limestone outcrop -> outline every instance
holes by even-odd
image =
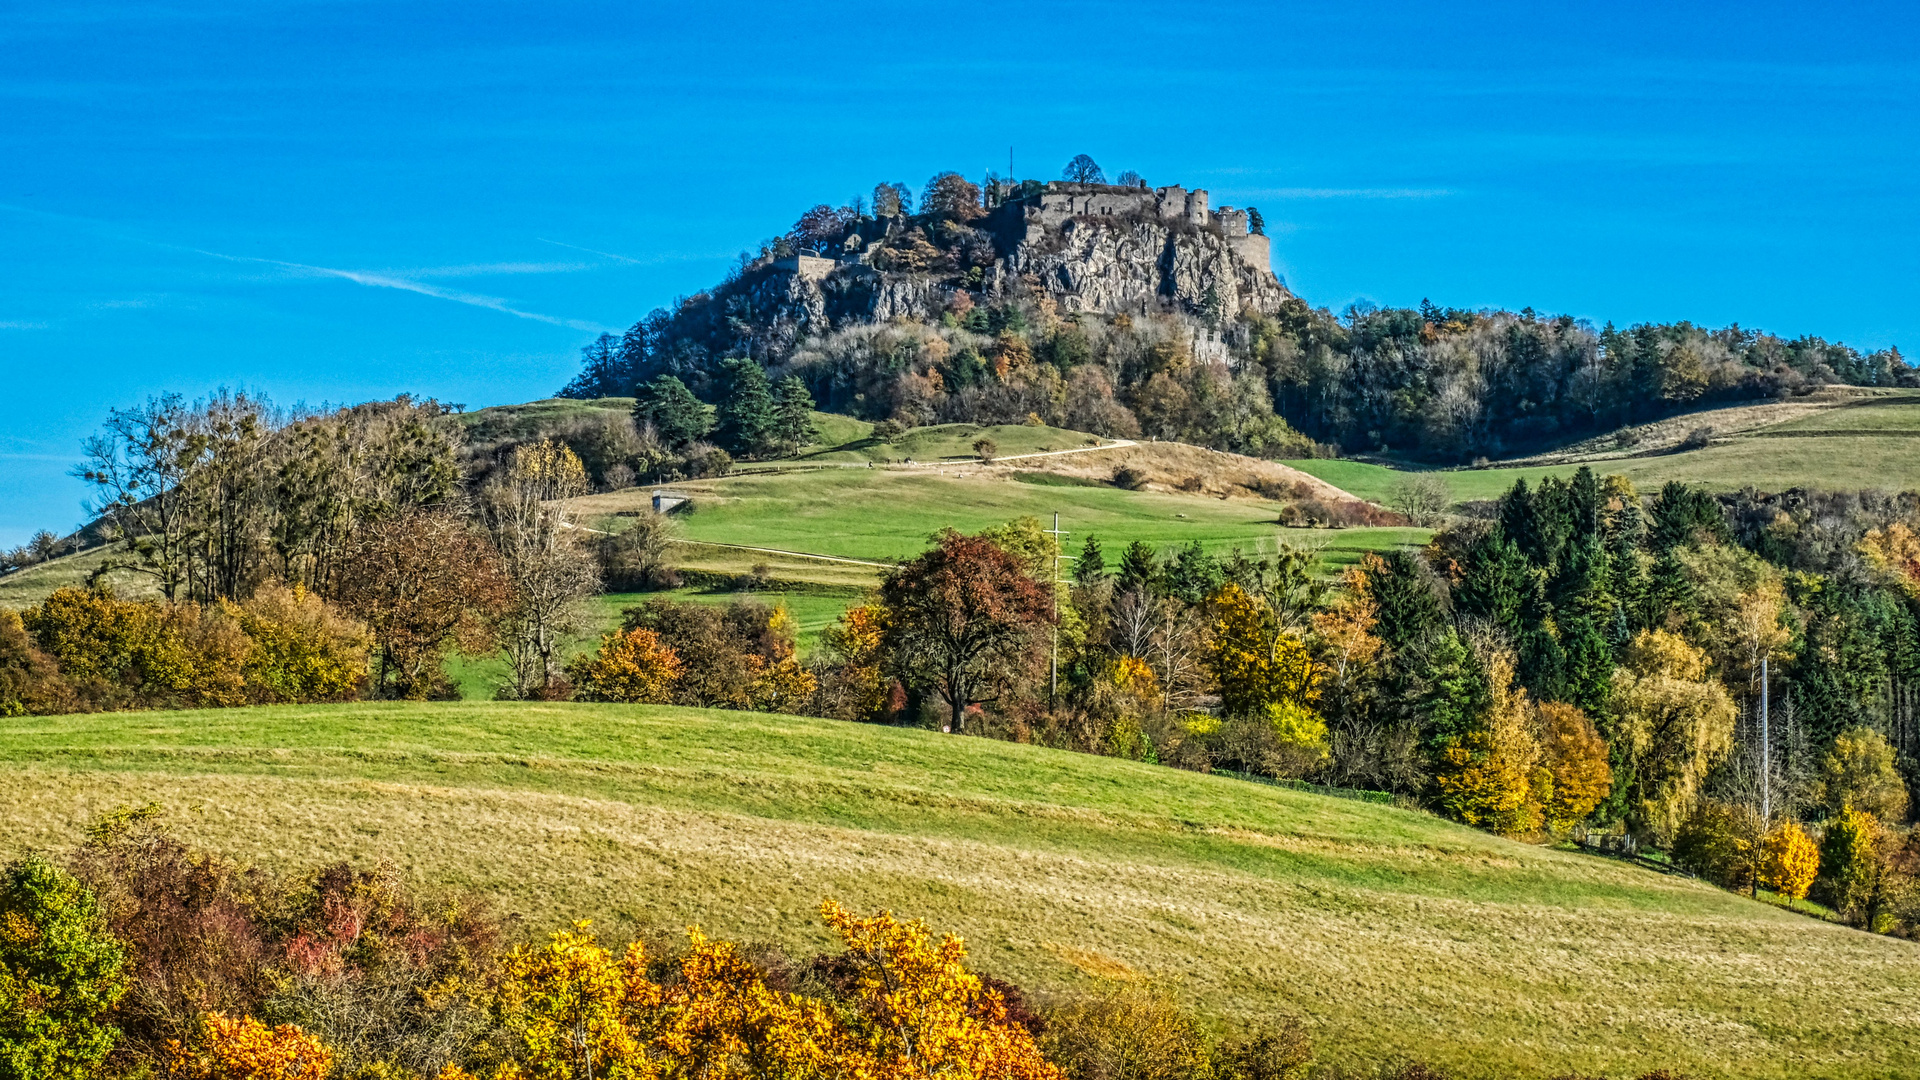
[[[1268,237],[1249,231],[1250,212],[1224,206],[1212,211],[1205,190],[1054,183],[999,190],[994,210],[967,222],[887,217],[861,219],[830,255],[801,254],[767,263],[741,279],[745,316],[755,327],[757,350],[772,359],[788,354],[801,338],[850,325],[899,319],[934,320],[954,305],[956,293],[965,290],[979,303],[1040,290],[1063,312],[1105,314],[1165,312],[1229,321],[1244,313],[1274,313],[1292,296],[1271,270]]]

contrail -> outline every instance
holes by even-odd
[[[543,238],[535,238],[542,242],[561,247],[596,255],[605,258],[636,265],[649,265],[648,261],[614,253],[606,252]]]
[[[618,329],[587,321],[552,316],[511,307],[504,299],[442,288],[382,274],[317,266],[257,257],[234,256],[195,248],[201,254],[230,261],[257,263],[276,266],[310,275],[335,277],[371,287],[391,288],[495,311],[521,318],[588,332],[613,332]]]

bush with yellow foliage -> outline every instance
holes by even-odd
[[[200,1036],[189,1045],[175,1041],[170,1044],[169,1074],[181,1080],[318,1080],[331,1070],[333,1057],[320,1040],[291,1024],[270,1027],[249,1016],[230,1018],[216,1012],[202,1017]]]
[[[585,923],[553,934],[545,947],[518,949],[509,957],[495,1013],[512,1038],[514,1063],[497,1070],[495,1080],[584,1080],[589,1077],[795,1078],[833,1076],[923,1080],[1058,1080],[1060,1072],[1042,1057],[1028,1028],[1010,1019],[1004,997],[965,969],[965,945],[953,935],[936,940],[922,922],[901,922],[886,912],[862,918],[828,899],[821,915],[846,946],[838,965],[852,974],[835,1002],[771,989],[731,944],[710,941],[695,928],[674,980],[651,979],[645,947],[636,942],[617,957],[598,943]]]
[[[577,696],[584,701],[630,703],[668,703],[684,666],[674,650],[663,644],[652,630],[636,628],[611,632],[604,636],[597,651],[577,658],[569,667],[568,674],[575,683]]]
[[[1804,900],[1819,871],[1819,849],[1797,822],[1788,820],[1777,823],[1767,834],[1760,845],[1756,878],[1759,886],[1766,888],[1791,901]]]

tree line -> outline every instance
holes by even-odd
[[[338,864],[278,875],[185,845],[150,807],[121,809],[94,824],[85,843],[59,859],[36,853],[0,869],[0,1075],[12,1080],[88,1080],[100,1076],[166,1076],[194,1080],[314,1080],[372,1076],[397,1080],[587,1080],[624,1077],[889,1078],[896,1080],[1089,1080],[1128,1075],[1180,1080],[1285,1080],[1352,1075],[1329,1063],[1302,1018],[1285,1015],[1227,1026],[1202,1022],[1165,987],[1124,984],[1100,993],[1039,995],[977,969],[963,940],[889,913],[859,914],[827,898],[818,912],[836,947],[813,955],[710,939],[695,926],[682,939],[607,941],[584,920],[532,940],[510,940],[510,922],[478,898],[412,890],[394,867]],[[1445,1080],[1444,1072],[1403,1060],[1366,1073],[1377,1080]]]
[[[101,587],[64,589],[20,613],[0,612],[0,713],[453,696],[445,661],[453,653],[502,655],[512,671],[501,696],[754,709],[946,729],[1186,767],[1379,791],[1509,835],[1545,839],[1607,835],[1733,884],[1818,900],[1852,922],[1908,933],[1920,920],[1920,847],[1907,827],[1920,744],[1920,502],[1913,497],[1749,492],[1719,497],[1676,482],[1647,498],[1617,475],[1518,483],[1481,518],[1450,518],[1427,546],[1367,557],[1330,588],[1301,550],[1105,549],[1091,536],[1071,556],[1032,518],[970,536],[947,530],[824,633],[822,649],[801,658],[791,616],[765,604],[702,605],[655,599],[627,610],[621,626],[579,653],[589,598],[610,582],[626,589],[671,583],[670,519],[641,512],[606,536],[569,517],[565,501],[591,489],[593,467],[562,438],[515,441],[472,463],[446,410],[407,400],[279,419],[262,404],[222,394],[190,408],[161,398],[108,426],[89,469],[109,494],[114,566],[152,578],[160,596],[138,602]],[[174,476],[173,488],[137,487],[131,477]]]

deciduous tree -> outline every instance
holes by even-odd
[[[439,691],[445,679],[440,665],[447,650],[456,645],[472,653],[491,648],[497,623],[513,602],[513,589],[493,545],[456,516],[445,512],[413,511],[364,525],[351,541],[334,598],[368,625],[377,649],[374,686],[382,696],[417,700]]]
[[[888,666],[911,686],[931,688],[948,704],[951,730],[962,732],[966,708],[986,698],[988,688],[1004,683],[1036,642],[1037,631],[1051,621],[1054,601],[1048,589],[1029,575],[1016,558],[984,537],[968,537],[949,529],[938,536],[937,546],[891,573],[880,590],[888,612]]]

